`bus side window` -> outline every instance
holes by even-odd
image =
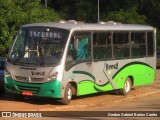
[[[94,60],[102,60],[111,59],[112,55],[111,44],[111,34],[106,32],[95,32],[93,35],[93,46]]]
[[[69,47],[68,54],[67,55],[66,62],[70,62],[71,61],[76,60],[76,52],[74,51],[76,51],[74,47],[74,37],[72,37],[71,40]]]
[[[69,46],[69,49],[68,56],[73,58],[71,59],[73,60],[77,60],[77,61],[81,60],[85,60],[90,58],[89,45],[88,46],[89,42],[89,38],[87,37],[73,37]]]
[[[129,49],[129,33],[127,32],[114,32],[113,35],[113,46],[114,44],[113,48],[114,56],[115,59],[128,58],[130,56]]]
[[[77,33],[72,36],[68,50],[66,61],[66,70],[68,67],[68,69],[76,63],[80,61],[89,60],[91,57],[91,44],[90,46],[91,41],[90,43],[91,38],[90,33],[86,32],[87,33],[83,32],[85,33]]]
[[[132,57],[139,57],[146,56],[146,37],[145,32],[132,32],[131,35],[131,44],[132,42],[131,47],[131,52],[132,54],[131,53]]]
[[[154,36],[153,32],[148,32],[147,35],[147,40],[148,54],[149,56],[153,56],[154,54],[154,44],[153,40],[154,42],[153,36]]]
[[[85,60],[89,58],[89,54],[88,45],[88,40],[89,42],[88,37],[83,37],[85,38],[79,38],[78,41],[77,56],[77,60]]]

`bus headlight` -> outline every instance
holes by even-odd
[[[46,80],[46,82],[52,81],[57,79],[58,73],[59,72],[55,72],[54,74],[49,76]]]
[[[5,73],[5,77],[11,77],[11,74],[10,73],[6,68],[4,72]]]

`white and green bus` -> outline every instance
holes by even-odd
[[[124,24],[112,22],[103,22],[95,24],[79,23],[75,21],[62,21],[59,23],[40,23],[28,24],[21,27],[10,49],[5,68],[5,89],[7,93],[13,93],[17,99],[26,96],[35,96],[57,98],[61,98],[63,104],[70,104],[73,95],[77,95],[77,96],[107,91],[117,90],[120,94],[127,95],[133,87],[150,84],[150,83],[154,82],[156,66],[156,29],[150,26],[130,24]]]

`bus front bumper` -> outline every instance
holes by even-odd
[[[32,93],[27,95],[39,96],[44,97],[56,98],[60,98],[61,96],[61,88],[60,90],[61,86],[60,81],[56,80],[50,82],[42,83],[30,83],[20,82],[16,81],[9,77],[5,77],[5,89],[6,93],[22,94],[24,93],[22,92],[30,93]]]

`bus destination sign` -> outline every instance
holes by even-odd
[[[41,31],[29,31],[29,36],[32,37],[36,37],[49,38],[61,39],[62,37],[62,32],[56,31],[45,31],[47,32]]]

